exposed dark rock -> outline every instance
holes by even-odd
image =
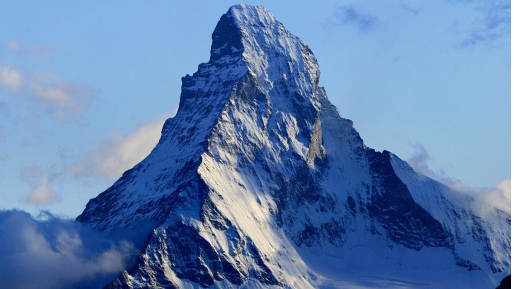
[[[511,287],[511,274],[505,277],[505,278],[501,280],[500,285],[495,289],[510,289]]]
[[[395,242],[416,250],[419,250],[425,246],[434,247],[444,247],[453,248],[453,242],[449,233],[444,230],[443,226],[418,204],[413,199],[408,189],[395,173],[390,161],[390,153],[386,151],[380,153],[368,148],[367,154],[371,167],[371,171],[373,178],[373,185],[371,189],[371,203],[367,206],[371,217],[376,219],[385,229],[389,238]]]
[[[179,288],[191,285],[206,288],[223,284],[261,288],[276,286],[288,288],[313,288],[317,277],[303,260],[299,252],[332,250],[339,256],[328,257],[344,260],[354,247],[365,247],[371,251],[393,249],[410,256],[426,248],[439,252],[456,263],[448,265],[467,274],[483,274],[492,280],[510,268],[510,231],[499,237],[496,229],[463,204],[444,198],[450,189],[434,181],[425,181],[406,164],[387,151],[381,153],[367,148],[350,120],[342,118],[318,84],[320,75],[316,59],[307,45],[290,33],[263,7],[236,5],[222,16],[212,35],[211,57],[208,63],[200,64],[196,73],[183,77],[179,109],[175,117],[164,122],[160,142],[147,158],[124,174],[114,185],[89,202],[77,220],[97,230],[121,231],[151,224],[151,231],[134,268],[128,268],[106,289],[147,288]],[[423,203],[424,196],[413,194],[420,185],[430,188],[429,193],[439,197],[431,203]],[[500,224],[510,224],[510,216],[503,216]],[[465,251],[469,247],[482,253]],[[401,176],[397,169],[409,177]]]

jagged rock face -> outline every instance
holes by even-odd
[[[338,111],[329,101],[323,88],[318,87],[319,71],[316,59],[306,44],[290,33],[263,7],[237,5],[222,16],[212,36],[211,58],[208,63],[200,64],[197,72],[184,78],[179,109],[176,116],[166,121],[159,143],[148,157],[126,173],[110,188],[91,201],[77,220],[99,230],[117,230],[136,227],[148,223],[155,224],[143,253],[134,268],[129,268],[106,288],[190,288],[207,287],[230,288],[311,288],[321,286],[343,287],[353,284],[366,287],[354,276],[401,277],[405,280],[433,282],[435,289],[462,283],[459,276],[464,275],[476,289],[496,283],[510,271],[510,216],[498,211],[493,215],[479,216],[472,211],[469,199],[430,179],[417,174],[408,165],[389,152],[377,152],[366,147],[350,120],[341,118]],[[451,280],[437,281],[440,272],[450,272]],[[369,264],[363,256],[372,256],[373,264]]]

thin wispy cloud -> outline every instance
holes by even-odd
[[[26,46],[21,45],[18,41],[14,40],[11,40],[3,45],[3,48],[9,51],[20,53],[27,55],[47,54],[48,53],[59,52],[63,50],[51,45],[34,45],[26,47]]]
[[[21,51],[22,49],[21,45],[16,41],[9,41],[9,42],[5,44],[5,48],[9,50],[16,51]]]
[[[436,172],[429,167],[428,162],[431,157],[425,148],[420,144],[414,144],[415,153],[408,159],[408,162],[414,170],[443,184],[459,192],[473,196],[475,200],[473,204],[473,209],[480,214],[486,214],[492,210],[498,209],[506,213],[511,214],[511,179],[504,180],[491,188],[479,188],[473,187],[463,184],[460,180],[451,178],[446,175],[444,171],[440,170]]]
[[[64,80],[52,73],[44,72],[40,72],[32,75],[30,79],[30,85],[29,87],[33,100],[44,104],[48,104],[47,109],[51,116],[59,120],[67,120],[74,114],[79,113],[86,109],[96,97],[97,91],[94,90],[85,86],[79,85],[72,81]]]
[[[48,205],[57,202],[60,198],[59,194],[53,189],[51,183],[53,178],[51,174],[45,171],[40,167],[36,165],[31,166],[22,168],[20,172],[20,177],[22,181],[29,186],[30,192],[25,199],[28,203],[36,205]]]
[[[163,125],[166,119],[174,116],[176,112],[176,108],[166,112],[149,122],[144,124],[133,131],[125,135],[114,135],[109,138],[98,145],[96,150],[90,152],[81,160],[69,166],[67,170],[77,177],[96,177],[104,179],[114,179],[120,177],[122,173],[131,168],[148,156],[152,150],[157,144],[160,138]]]
[[[333,21],[334,25],[346,26],[350,26],[355,28],[362,32],[366,32],[374,28],[379,22],[378,18],[366,12],[360,10],[352,5],[346,5],[344,6],[339,6],[334,13],[333,17]]]
[[[461,42],[462,46],[471,46],[486,42],[494,41],[506,37],[510,38],[511,28],[511,3],[507,0],[501,0],[497,1],[493,0],[489,1],[475,0],[467,0],[463,1],[457,1],[467,5],[473,5],[479,14],[479,15],[472,24],[472,28],[467,37]]]
[[[111,234],[94,231],[72,220],[60,218],[44,211],[39,219],[34,219],[27,213],[21,211],[11,210],[9,211],[0,211],[0,254],[2,258],[0,265],[0,282],[3,288],[49,289],[54,288],[100,288],[120,273],[124,269],[130,266],[139,252],[131,241],[124,240]]]
[[[420,9],[417,9],[410,6],[404,3],[401,3],[400,6],[399,6],[402,11],[410,15],[416,16],[417,15],[420,13]]]
[[[95,90],[86,86],[77,84],[74,81],[66,80],[53,73],[47,72],[40,72],[34,73],[26,77],[20,70],[5,66],[0,66],[0,86],[6,88],[9,93],[16,97],[24,97],[30,101],[34,110],[38,113],[47,115],[60,122],[65,122],[75,118],[82,112],[89,107],[92,102],[96,99],[98,92]]]
[[[477,26],[471,33],[469,37],[461,43],[465,46],[474,45],[482,42],[489,41],[493,41],[506,36],[510,35],[511,30],[510,21],[510,5],[506,5],[502,7],[493,7],[476,26]]]
[[[7,88],[11,93],[13,93],[17,92],[22,88],[23,84],[23,79],[22,75],[20,71],[6,66],[0,66],[0,86]]]
[[[96,148],[75,161],[56,164],[49,168],[44,168],[38,165],[34,165],[23,167],[20,171],[20,179],[29,189],[24,198],[25,202],[33,205],[44,206],[53,204],[59,202],[62,198],[62,194],[58,189],[64,180],[77,179],[82,179],[86,185],[91,180],[97,182],[112,181],[120,177],[123,173],[142,161],[145,157],[149,155],[160,139],[161,131],[165,121],[176,114],[177,109],[171,109],[152,120],[138,127],[132,131],[124,135],[112,135],[104,141],[100,141]]]

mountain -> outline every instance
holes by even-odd
[[[507,278],[503,279],[502,283],[501,283],[500,287],[496,288],[499,289],[507,289],[512,288],[512,275],[509,275]]]
[[[510,215],[498,210],[484,213],[473,209],[473,199],[416,172],[406,163],[388,151],[378,152],[365,146],[350,120],[342,118],[318,83],[320,75],[317,60],[307,45],[288,31],[262,6],[235,5],[221,17],[212,35],[210,62],[200,64],[196,73],[183,77],[179,108],[176,116],[165,121],[160,141],[148,157],[127,172],[108,189],[90,201],[77,220],[97,230],[118,231],[152,225],[146,243],[134,267],[127,270],[105,288],[377,288],[492,288],[510,273]]]

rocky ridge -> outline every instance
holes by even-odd
[[[213,33],[210,61],[199,65],[197,73],[183,77],[179,109],[175,117],[165,122],[159,144],[146,159],[128,171],[111,187],[89,202],[77,220],[99,230],[118,230],[153,224],[147,243],[134,268],[129,268],[106,288],[302,288],[360,286],[365,288],[393,280],[405,287],[451,288],[466,279],[470,288],[490,287],[510,273],[510,215],[497,210],[485,216],[473,211],[472,199],[414,171],[408,164],[389,152],[378,152],[365,146],[350,120],[344,119],[329,101],[323,88],[318,86],[320,74],[316,59],[307,45],[288,31],[262,6],[235,5],[222,16]]]

